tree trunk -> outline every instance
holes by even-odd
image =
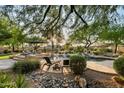
[[[118,44],[115,44],[115,48],[114,52],[116,55],[117,52]]]
[[[86,46],[85,44],[85,48],[88,55],[90,53],[90,49],[89,48],[91,44],[87,44]]]
[[[52,44],[52,52],[51,57],[55,56],[54,55],[54,45],[53,38],[51,42]]]
[[[16,51],[15,50],[15,46],[13,44],[12,46],[12,52]]]
[[[22,48],[21,46],[22,49],[20,50],[24,51],[24,44],[22,42]]]
[[[51,56],[53,59],[54,55],[54,42],[53,38],[54,36],[54,32],[52,30],[52,37],[51,41],[52,45],[52,51]]]

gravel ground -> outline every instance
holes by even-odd
[[[74,77],[75,76],[71,75],[64,77],[63,74],[59,73],[46,73],[42,75],[38,74],[38,70],[37,72],[33,72],[29,74],[26,75],[27,79],[27,80],[31,80],[33,85],[32,86],[32,87],[37,88],[64,88],[64,82],[66,79],[68,83],[68,87],[71,88],[79,88],[79,87],[74,81]]]
[[[32,86],[30,87],[39,88],[63,88],[63,82],[65,78],[63,75],[64,74],[58,73],[46,73],[42,75],[37,73],[39,73],[39,71],[37,71],[27,74],[26,75],[28,81],[29,79],[32,83]],[[87,82],[87,86],[85,87],[90,88],[116,88],[118,87],[116,83],[117,82],[114,82],[111,78],[115,75],[111,75],[98,72],[91,70],[88,69],[85,73],[85,75],[81,77],[85,77],[85,78]],[[69,88],[79,88],[79,86],[74,83],[74,75],[70,75],[66,77],[66,80],[68,80],[69,86]]]

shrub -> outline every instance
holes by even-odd
[[[0,73],[0,88],[6,88],[4,87],[9,88],[13,87],[13,86],[10,81],[11,79],[12,78],[5,73],[1,72]]]
[[[84,50],[84,48],[80,46],[76,46],[78,47],[75,47],[74,52],[77,52],[75,53],[79,52],[83,52]]]
[[[3,53],[8,54],[6,53],[10,53],[12,52],[8,50],[4,50]]]
[[[124,56],[120,57],[114,61],[113,66],[113,67],[118,74],[124,77],[124,57],[122,57]]]
[[[92,52],[96,55],[102,55],[109,52],[113,52],[112,51],[111,49],[101,48],[97,48],[99,49],[94,49],[96,50]]]
[[[25,81],[25,77],[21,75],[16,75],[18,76],[10,74],[3,72],[5,73],[1,72],[0,75],[0,88],[20,88],[27,87],[28,84],[26,80]]]
[[[106,52],[113,52],[112,49],[108,49],[107,47]]]
[[[79,75],[83,74],[84,71],[86,67],[86,61],[85,57],[84,57],[80,55],[72,55],[70,58],[70,66],[72,70],[74,73],[74,74]]]
[[[120,85],[124,86],[124,77],[114,76],[111,78]]]
[[[40,68],[40,62],[38,61],[29,61],[23,60],[25,61],[20,61],[14,64],[13,67],[13,71],[20,74],[24,74],[30,72],[39,68]]]
[[[19,88],[23,88],[27,86],[27,83],[24,76],[20,74],[20,75],[17,76],[15,83],[15,87]]]
[[[97,55],[101,54],[97,51],[93,51],[93,54]]]

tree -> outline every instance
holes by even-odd
[[[117,51],[118,45],[123,43],[124,37],[124,30],[123,32],[124,28],[124,27],[119,25],[115,25],[117,26],[113,26],[111,27],[107,30],[101,33],[101,34],[100,38],[105,41],[113,43],[115,45],[115,49],[114,52],[116,55]]]
[[[112,19],[117,15],[117,9],[120,7],[124,7],[122,6],[81,6],[67,5],[69,6],[62,5],[50,6],[52,5],[44,6],[46,5],[40,6],[32,6],[29,5],[25,6],[1,6],[1,13],[6,16],[11,20],[13,20],[18,24],[20,24],[23,30],[27,30],[31,32],[34,31],[38,31],[43,33],[53,31],[62,27],[76,28],[79,26],[84,26],[88,27],[89,23],[89,21],[98,20],[100,20],[103,25],[107,23],[110,23],[111,20]],[[112,17],[110,20],[110,14]],[[109,17],[109,21],[108,19]]]
[[[15,45],[18,49],[19,45],[20,45],[24,43],[25,42],[25,38],[26,34],[25,34],[17,27],[13,27],[11,30],[12,38],[9,39],[8,42],[12,47],[12,50],[14,53],[15,49]]]
[[[80,44],[80,43],[84,44],[84,48],[88,50],[90,46],[98,41],[100,33],[101,33],[102,29],[99,24],[100,23],[95,22],[97,23],[94,23],[90,25],[89,26],[88,28],[84,28],[84,27],[79,28],[73,32],[70,36],[70,40],[71,42]]]
[[[43,36],[46,37],[48,36],[45,34],[50,33],[52,37],[54,35],[52,34],[57,34],[56,31],[64,31],[59,29],[66,28],[70,28],[74,30],[80,28],[81,26],[83,30],[84,29],[82,33],[86,30],[83,28],[89,28],[90,24],[95,21],[98,20],[102,27],[103,26],[107,25],[112,23],[111,22],[115,21],[116,15],[118,15],[117,10],[121,7],[123,10],[123,6],[114,6],[115,5],[107,6],[98,6],[100,5],[92,6],[85,6],[63,5],[57,5],[53,6],[49,5],[36,6],[26,5],[28,6],[22,5],[24,6],[0,6],[1,10],[0,11],[2,15],[7,16],[10,21],[12,25],[13,23],[19,25],[22,31],[26,31],[29,33],[34,33],[34,32],[38,33],[42,33]]]
[[[9,27],[8,31],[11,36],[12,37],[10,37],[2,42],[4,43],[2,44],[9,45],[10,45],[12,49],[13,53],[15,50],[15,45],[18,49],[19,47],[19,45],[23,44],[25,41],[26,34],[25,34],[15,25],[10,25],[7,27]]]
[[[32,45],[33,49],[33,52],[37,52],[38,47],[39,48],[38,44],[40,44],[47,43],[46,39],[41,37],[35,36],[30,36],[32,35],[26,37],[26,41],[25,42],[29,44],[30,48]]]
[[[8,26],[9,26],[8,22],[5,18],[1,18],[0,21],[0,42],[2,42],[6,40],[7,39],[11,38],[12,37],[9,31],[8,32],[9,28]]]

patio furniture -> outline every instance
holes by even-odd
[[[52,63],[49,57],[43,57],[46,61],[48,64],[52,65]]]
[[[61,66],[62,70],[62,73],[65,75],[69,74],[71,71],[70,66],[70,62],[69,58],[65,57],[67,58],[63,58],[60,60],[62,60],[61,64],[62,68]]]
[[[59,64],[55,64],[53,67],[53,70],[56,71],[60,71],[61,67]]]
[[[51,65],[55,64],[50,60],[50,57],[43,57],[43,60],[44,58],[46,62],[43,63],[41,69],[42,71],[46,72],[50,69]]]
[[[46,62],[43,63],[41,67],[41,71],[43,72],[47,72],[52,64],[52,63],[49,57],[43,57],[43,60],[44,58]]]

